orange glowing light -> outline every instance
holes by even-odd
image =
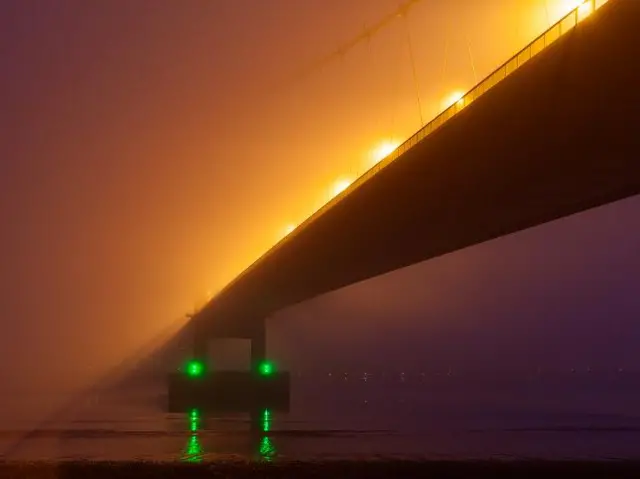
[[[443,111],[455,104],[459,106],[463,106],[464,92],[460,91],[454,91],[448,96],[446,98],[443,103]]]
[[[566,15],[575,10],[581,7],[585,2],[585,0],[562,0],[558,6],[560,15],[562,16]]]
[[[390,140],[386,140],[382,142],[372,150],[371,154],[374,164],[378,163],[387,157],[391,154],[397,149],[400,144],[400,141]]]
[[[586,18],[592,14],[594,10],[594,6],[592,2],[591,1],[587,1],[586,3],[581,4],[578,8],[578,20],[582,20]]]
[[[336,181],[333,187],[332,194],[333,192],[333,197],[337,196],[343,192],[347,189],[348,189],[352,182],[351,180],[345,179],[341,179],[337,181]]]
[[[288,224],[284,231],[284,236],[287,236],[291,234],[296,229],[296,225],[292,224]]]

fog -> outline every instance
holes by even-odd
[[[395,0],[326,0],[154,1],[154,6],[125,0],[47,2],[8,0],[0,3],[0,214],[2,218],[0,288],[0,383],[4,392],[0,419],[26,417],[35,424],[87,388],[102,387],[140,362],[184,324],[186,315],[278,240],[285,225],[299,222],[323,201],[336,178],[364,171],[374,145],[387,138],[405,138],[420,126],[419,95],[424,119],[433,117],[450,91],[468,89],[557,18],[569,2],[561,0],[424,1],[371,39],[302,78],[295,74],[399,6]],[[290,308],[268,319],[270,353],[289,368],[495,368],[499,366],[638,367],[638,298],[635,288],[640,267],[640,202],[632,199],[411,267]],[[418,90],[416,95],[407,42],[407,25],[414,45]],[[166,363],[172,368],[177,352]]]

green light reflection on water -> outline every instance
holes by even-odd
[[[183,462],[198,463],[203,461],[204,450],[199,439],[198,434],[201,416],[200,411],[196,409],[193,409],[188,413],[190,436],[182,458]]]
[[[266,461],[271,461],[277,453],[276,447],[268,436],[264,436],[260,442],[259,453],[262,459]]]
[[[261,460],[267,461],[271,461],[277,454],[277,450],[273,442],[269,436],[265,434],[261,439],[259,446],[259,455]],[[266,433],[270,432],[271,428],[272,414],[269,409],[265,409],[262,413],[262,431]]]

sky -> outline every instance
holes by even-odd
[[[152,2],[124,0],[65,1],[7,0],[0,3],[0,212],[3,219],[0,318],[0,380],[12,385],[78,383],[112,367],[203,302],[282,237],[288,225],[297,224],[327,200],[336,181],[354,178],[370,166],[374,149],[384,141],[403,141],[438,112],[451,92],[466,91],[570,8],[571,0],[422,0],[403,18],[398,17],[374,37],[320,66],[317,61],[398,7],[399,0],[156,0]],[[640,307],[634,288],[640,267],[640,201],[632,199],[371,280],[288,309],[270,319],[270,343],[283,362],[313,365],[327,361],[369,365],[373,357],[402,364],[498,364],[518,357],[522,364],[540,361],[640,365],[635,349],[640,333],[635,323]],[[416,73],[414,82],[409,43],[412,47]]]

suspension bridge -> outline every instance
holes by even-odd
[[[634,0],[588,0],[577,4],[571,11],[471,89],[455,98],[451,105],[289,233],[224,288],[189,320],[194,339],[193,357],[205,358],[209,339],[218,337],[251,339],[252,364],[264,366],[266,356],[265,321],[268,316],[285,307],[340,288],[435,257],[640,193],[640,138],[634,128],[640,111],[640,71],[631,67],[640,44],[640,3]],[[350,42],[319,62],[324,64],[333,55],[341,55]],[[380,27],[380,23],[355,41],[361,41]],[[408,9],[415,1],[402,5]]]

